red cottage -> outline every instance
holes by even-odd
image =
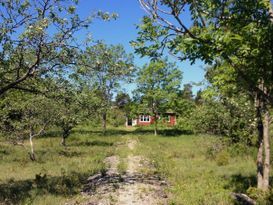
[[[126,122],[126,126],[144,126],[153,124],[155,120],[153,116],[142,114],[141,113],[138,117],[138,118],[131,119],[127,118]],[[170,126],[174,126],[176,123],[176,114],[173,112],[167,112],[158,116],[158,120],[161,120],[162,118],[162,122]]]

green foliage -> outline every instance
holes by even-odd
[[[273,23],[272,16],[272,6],[270,1],[261,1],[257,2],[251,1],[216,1],[212,0],[200,1],[162,1],[140,0],[148,15],[143,18],[142,24],[138,26],[138,36],[135,42],[132,43],[135,48],[136,53],[153,58],[155,55],[160,56],[164,53],[162,49],[167,49],[173,54],[177,56],[179,60],[190,60],[193,64],[198,58],[207,64],[213,65],[207,71],[206,77],[216,91],[221,97],[228,98],[232,98],[241,103],[239,99],[235,97],[238,93],[242,94],[244,99],[249,97],[250,103],[235,110],[242,114],[243,107],[247,107],[253,114],[253,103],[255,96],[264,103],[264,110],[268,109],[272,104],[272,51],[270,47],[272,40]],[[205,111],[199,117],[198,121],[204,123],[207,128],[205,114],[208,114],[209,119],[212,123],[212,129],[218,133],[223,131],[235,138],[240,135],[244,136],[253,134],[251,126],[247,125],[249,119],[243,117],[240,119],[231,112],[226,115],[219,113],[225,110],[219,106],[215,106],[216,110],[214,114],[209,108],[204,107]],[[226,120],[230,121],[229,116],[230,113],[232,120],[229,126],[234,130],[226,130]],[[189,13],[192,21],[186,23],[183,17]],[[223,103],[225,107],[231,107],[227,109],[232,112],[231,106]],[[216,122],[217,117],[220,121],[218,126]],[[215,113],[216,119],[212,117]],[[165,16],[168,12],[169,16]],[[251,122],[253,122],[253,116]]]
[[[70,135],[73,128],[81,122],[85,122],[87,115],[86,117],[85,111],[87,108],[84,101],[85,100],[83,96],[85,92],[80,92],[76,90],[76,86],[74,82],[73,84],[71,79],[59,79],[59,81],[57,81],[58,91],[57,97],[55,97],[55,102],[54,102],[58,108],[59,109],[55,112],[59,116],[56,120],[56,125],[62,129],[62,144],[65,145],[65,139]]]
[[[135,49],[135,51],[143,57],[145,56],[149,56],[153,58],[157,58],[161,56],[163,54],[159,51],[164,47],[164,43],[166,43],[166,41],[162,41],[161,42],[160,37],[168,34],[168,30],[167,29],[163,29],[159,26],[154,24],[156,23],[152,20],[152,19],[147,16],[144,16],[142,20],[142,24],[136,27],[139,29],[138,36],[136,40],[130,42],[131,44]],[[153,44],[148,46],[144,44],[148,43],[146,42],[153,42]]]
[[[218,94],[213,89],[209,88],[206,90],[202,91],[202,96],[200,101],[196,103],[192,100],[178,99],[174,102],[176,106],[176,111],[179,115],[178,121],[176,126],[180,129],[189,131],[197,133],[204,133],[211,134],[222,135],[230,137],[231,141],[234,143],[238,142],[250,145],[255,145],[256,136],[256,122],[253,103],[249,99],[246,95],[239,94],[235,97],[225,97]]]
[[[176,124],[177,122],[176,127],[179,129],[186,132],[190,132],[193,133],[195,129],[195,128],[191,120],[192,120],[192,119],[182,115],[181,114],[178,118]]]
[[[168,108],[170,110],[171,102],[177,95],[180,86],[180,82],[182,77],[182,73],[173,63],[169,63],[166,58],[164,61],[159,59],[151,62],[150,64],[146,65],[139,71],[137,81],[137,89],[135,90],[137,102],[139,103],[139,112],[145,113],[149,113],[153,115],[160,113],[164,113]]]
[[[81,19],[77,13],[75,8],[77,3],[73,0],[57,1],[42,1],[38,3],[33,0],[2,0],[0,6],[0,45],[1,49],[0,54],[1,58],[0,69],[0,76],[1,80],[0,87],[0,95],[2,95],[11,89],[17,89],[26,90],[34,92],[38,90],[37,86],[32,81],[38,79],[42,82],[48,74],[57,72],[60,70],[68,70],[70,63],[75,63],[77,56],[77,46],[75,43],[74,33],[82,29],[88,27],[92,18]],[[46,90],[43,87],[42,91]]]
[[[131,78],[134,73],[133,57],[131,54],[127,54],[124,49],[121,45],[107,45],[102,42],[97,42],[96,44],[86,48],[84,52],[81,57],[81,62],[78,68],[76,77],[79,83],[79,86],[84,90],[86,97],[85,96],[86,102],[84,103],[88,106],[98,114],[102,115],[103,122],[107,122],[105,118],[108,111],[112,105],[112,100],[114,93],[118,91],[122,82],[130,82]]]
[[[228,114],[220,103],[211,101],[196,108],[193,113],[192,116],[192,123],[195,129],[194,131],[198,133],[218,134],[219,135],[223,134],[227,134],[228,126],[230,118],[229,118]]]
[[[122,110],[125,114],[127,116],[129,116],[132,112],[132,101],[130,97],[127,93],[122,92],[118,92],[116,97],[115,100],[114,104],[118,107],[118,109]]]
[[[113,126],[114,127],[124,126],[126,121],[126,114],[121,110],[116,108],[112,108],[109,112],[108,119],[109,124]]]
[[[16,92],[1,100],[1,107],[2,107],[0,115],[2,120],[0,125],[2,132],[8,139],[14,143],[20,142],[31,135],[41,135],[45,130],[47,128],[55,122],[58,117],[56,114],[57,108],[54,104],[52,100],[40,95],[30,95],[24,94],[20,92]]]

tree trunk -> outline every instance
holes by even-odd
[[[154,114],[154,135],[157,136],[158,132],[158,127],[157,114]]]
[[[269,131],[270,121],[270,115],[268,109],[265,113],[264,118],[264,128],[263,132],[264,150],[264,158],[263,175],[263,185],[262,189],[266,191],[269,187],[269,183],[270,167],[270,135]]]
[[[257,162],[257,188],[262,189],[263,187],[263,126],[260,122],[258,125],[258,145]]]
[[[260,98],[259,100],[257,95],[256,100],[256,116],[258,120],[257,124],[258,134],[258,147],[257,160],[256,165],[257,163],[257,187],[258,189],[262,189],[263,187],[263,128],[264,130],[263,125],[261,109],[261,103]]]
[[[34,151],[34,147],[32,139],[33,139],[33,135],[31,133],[29,139],[30,143],[30,147],[31,149],[29,155],[30,153],[30,159],[33,161],[37,160],[36,159]]]
[[[263,170],[264,168],[263,186],[263,190],[268,190],[269,186],[270,168],[270,122],[271,120],[269,111],[266,107],[266,110],[264,118],[264,131],[263,135],[264,145],[264,153],[265,157],[264,161],[264,165]],[[272,24],[273,22],[273,11],[271,1],[269,0],[269,17]],[[265,93],[268,95],[270,95],[267,91],[269,90],[265,89]]]
[[[256,107],[256,117],[258,120],[258,144],[257,165],[257,188],[262,190],[267,191],[269,187],[270,165],[270,130],[269,132],[270,126],[270,114],[268,109],[266,103],[263,98],[257,94],[255,99]],[[262,82],[259,87],[267,96],[267,90],[264,86]],[[263,114],[262,112],[264,112],[264,116]]]
[[[104,136],[106,133],[106,123],[107,113],[105,112],[103,112],[102,117],[102,128],[103,130],[102,131]]]
[[[66,140],[68,136],[69,136],[72,129],[72,127],[66,126],[68,127],[63,127],[63,131],[62,136],[61,145],[66,146]]]
[[[63,136],[61,141],[61,145],[66,146],[66,138],[67,137]]]

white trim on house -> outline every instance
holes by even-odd
[[[137,121],[138,120],[134,119],[132,121],[132,126],[136,126],[137,125]]]
[[[139,121],[142,122],[150,122],[150,116],[148,115],[140,115],[139,117]]]

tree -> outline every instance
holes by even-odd
[[[29,140],[30,148],[29,155],[31,160],[36,160],[34,149],[34,144],[33,139],[43,134],[47,128],[53,124],[58,117],[57,108],[51,99],[44,97],[46,96],[25,94],[20,91],[17,91],[7,97],[2,98],[1,103],[1,111],[0,115],[2,120],[0,126],[3,133],[7,136],[9,141],[16,145],[21,145],[27,149],[24,144],[24,140],[28,138]]]
[[[56,125],[60,127],[62,130],[62,136],[61,145],[66,146],[66,140],[69,136],[71,133],[72,129],[76,126],[86,118],[83,113],[86,108],[82,102],[80,101],[82,100],[81,95],[84,94],[76,89],[76,85],[72,83],[72,80],[68,78],[69,79],[60,79],[55,83],[58,87],[58,91],[56,90],[57,95],[53,97],[55,101],[54,102],[58,108],[57,113],[59,117],[56,120]]]
[[[184,99],[191,100],[193,100],[192,85],[190,84],[185,84],[183,89],[181,93],[181,97]]]
[[[185,84],[183,89],[179,92],[177,98],[173,100],[171,104],[172,104],[173,109],[178,116],[177,123],[177,127],[178,127],[182,130],[188,132],[192,132],[194,131],[193,128],[191,121],[191,117],[196,107],[193,100],[192,87],[190,84]]]
[[[174,63],[167,62],[167,59],[161,60],[163,59],[157,59],[152,61],[148,64],[144,65],[143,68],[139,71],[137,79],[137,88],[134,92],[138,94],[138,98],[140,103],[139,107],[139,111],[149,114],[149,113],[153,116],[155,121],[154,124],[154,134],[157,135],[158,130],[157,126],[158,122],[158,116],[163,113],[170,108],[171,101],[176,98],[180,85],[182,78],[182,72],[176,67]]]
[[[76,63],[77,52],[79,43],[74,36],[78,32],[84,28],[88,28],[91,21],[94,17],[99,17],[105,20],[109,20],[117,17],[116,14],[110,14],[102,12],[98,12],[82,20],[76,12],[76,7],[79,0],[2,0],[0,6],[0,93],[0,97],[10,89],[17,89],[34,92],[38,89],[30,82],[30,79],[42,76],[46,76],[47,72],[62,69],[68,65]]]
[[[203,89],[202,98],[202,104],[197,105],[190,118],[191,123],[194,128],[195,132],[214,134],[225,136],[228,136],[232,143],[241,143],[247,145],[253,146],[255,137],[255,111],[253,103],[248,96],[242,93],[237,93],[237,95],[231,96],[223,95],[217,91],[215,87],[211,86],[204,90]]]
[[[74,41],[73,35],[82,28],[87,27],[91,19],[81,20],[75,12],[77,1],[73,1],[67,0],[63,1],[57,0],[40,0],[36,1],[32,0],[2,0],[0,7],[0,76],[1,80],[0,85],[0,95],[2,95],[11,89],[35,90],[28,81],[30,78],[34,78],[38,76],[44,76],[49,71],[60,69],[64,64],[73,63],[76,45]]]
[[[123,112],[124,112],[125,116],[127,119],[127,121],[132,111],[131,108],[132,101],[130,97],[127,93],[123,92],[119,92],[116,97],[115,102],[115,106],[116,104],[117,108]]]
[[[194,99],[196,105],[198,105],[202,104],[202,90],[198,90]]]
[[[130,97],[127,93],[121,92],[119,92],[116,96],[115,101],[115,105],[120,109],[125,109],[127,105],[131,102],[131,98]]]
[[[228,71],[232,74],[234,82],[244,93],[249,95],[256,104],[257,120],[258,118],[257,126],[259,134],[258,144],[257,169],[257,187],[267,191],[269,184],[270,150],[269,143],[269,121],[270,123],[269,109],[272,104],[272,56],[273,51],[272,47],[273,15],[272,6],[270,0],[260,1],[241,1],[237,0],[233,1],[220,0],[192,1],[182,1],[172,0],[168,1],[160,0],[139,0],[148,15],[143,18],[143,24],[139,26],[139,37],[132,43],[136,48],[136,52],[153,57],[161,54],[163,49],[168,49],[173,55],[177,55],[179,60],[189,59],[193,64],[196,59],[200,59],[209,64],[215,64],[217,69],[220,67],[218,63],[223,64],[228,64]],[[183,16],[187,11],[190,14],[192,19],[189,23],[184,21]],[[224,79],[218,78],[219,83]]]
[[[90,91],[95,93],[96,105],[100,106],[96,111],[100,113],[102,118],[102,124],[103,132],[105,135],[106,129],[106,125],[107,113],[112,104],[113,93],[119,89],[121,82],[128,82],[133,74],[134,73],[133,60],[133,56],[130,54],[126,54],[124,48],[120,45],[112,45],[108,46],[102,42],[99,42],[94,45],[86,49],[82,56],[81,65],[78,71],[81,76],[82,83],[87,87]]]

